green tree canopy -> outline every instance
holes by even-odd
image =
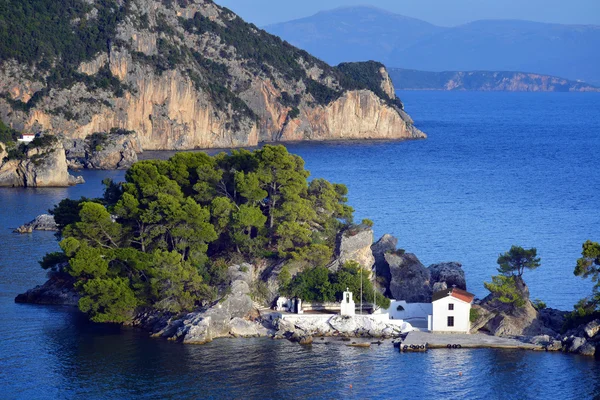
[[[497,300],[498,300],[502,303],[512,305],[517,308],[523,307],[525,304],[525,300],[518,289],[517,279],[521,279],[514,275],[507,276],[505,275],[492,276],[492,282],[488,283],[484,283],[485,288],[495,295]]]
[[[512,246],[509,251],[499,256],[497,262],[499,265],[498,271],[505,276],[515,275],[516,276],[521,277],[526,269],[532,270],[540,267],[540,258],[537,257],[537,248],[525,249],[519,246]]]
[[[212,157],[202,153],[180,153],[166,161],[150,160],[136,163],[126,172],[124,184],[105,181],[106,190],[103,199],[62,200],[52,211],[61,230],[61,252],[48,254],[41,263],[44,268],[70,275],[82,296],[80,307],[92,320],[102,322],[122,322],[141,307],[172,313],[189,311],[214,299],[216,293],[227,284],[227,260],[233,259],[259,262],[266,257],[275,257],[274,263],[292,259],[309,265],[311,272],[297,278],[296,286],[301,287],[315,299],[335,299],[337,295],[336,278],[330,277],[325,266],[331,261],[337,233],[352,220],[352,209],[346,205],[347,188],[319,179],[309,182],[302,158],[288,153],[284,146],[267,146],[253,152],[241,150]],[[282,275],[285,285],[290,284],[291,276]]]

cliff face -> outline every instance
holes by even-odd
[[[39,148],[38,147],[27,149],[23,159],[4,160],[0,161],[0,187],[63,187],[73,185],[78,183],[82,183],[82,179],[71,176],[68,171],[64,148],[59,142],[52,145]],[[0,146],[5,147],[1,143]]]
[[[263,141],[325,140],[346,139],[408,139],[425,137],[402,110],[402,104],[396,97],[387,71],[378,63],[375,75],[366,79],[359,72],[353,77],[326,64],[245,22],[231,12],[207,0],[156,1],[146,0],[90,1],[85,13],[72,20],[85,20],[89,24],[102,23],[96,15],[112,14],[116,22],[113,27],[102,27],[111,34],[104,43],[84,42],[87,47],[98,47],[97,53],[76,57],[57,79],[55,69],[60,61],[60,48],[55,50],[58,56],[30,60],[32,65],[3,57],[0,63],[0,118],[16,129],[32,132],[43,131],[73,139],[84,139],[94,133],[118,128],[137,132],[141,148],[147,150],[173,150],[254,146]],[[58,63],[46,69],[43,62]],[[82,41],[83,34],[69,40]]]

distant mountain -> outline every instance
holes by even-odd
[[[394,68],[388,71],[397,90],[434,90],[457,91],[499,91],[532,92],[536,91],[549,92],[600,92],[600,88],[581,82],[573,81],[553,76],[519,72],[479,71],[456,71],[434,72]]]
[[[439,27],[417,19],[409,18],[371,7],[351,7],[322,12],[308,18],[267,26],[266,30],[310,52],[329,63],[336,64],[342,61],[354,61],[374,59],[382,62],[389,67],[406,68],[441,72],[449,70],[465,71],[476,70],[505,71],[533,71],[537,73],[600,84],[600,26],[586,25],[564,25],[512,20],[483,20],[449,28]]]
[[[399,15],[373,7],[358,6],[341,8],[320,12],[310,17],[268,26],[264,28],[269,32],[281,37],[296,46],[305,49],[313,49],[312,54],[333,65],[352,60],[377,60],[382,61],[387,60],[392,52],[405,49],[432,35],[444,31],[445,29],[420,20]]]

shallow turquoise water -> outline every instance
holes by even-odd
[[[534,297],[542,298],[551,306],[567,308],[591,291],[591,284],[571,275],[583,240],[600,240],[600,170],[597,157],[600,152],[600,94],[542,94],[409,92],[400,94],[419,127],[430,135],[428,140],[408,142],[369,142],[289,145],[290,150],[301,155],[314,176],[348,184],[357,219],[369,218],[374,221],[377,236],[389,232],[400,238],[399,246],[417,254],[425,264],[456,259],[464,263],[469,289],[483,296],[482,282],[495,272],[495,258],[513,244],[537,247],[544,266],[525,276]],[[89,324],[75,311],[66,307],[49,307],[13,304],[14,295],[44,281],[44,273],[36,263],[44,253],[57,248],[53,233],[36,232],[32,235],[13,235],[10,230],[49,208],[65,197],[100,196],[102,178],[106,176],[121,180],[124,172],[83,172],[88,184],[66,189],[6,189],[0,191],[0,338],[0,398],[115,398],[383,398],[580,399],[600,398],[600,363],[583,357],[559,354],[492,350],[434,351],[424,354],[399,354],[389,344],[369,350],[319,345],[307,348],[272,340],[221,340],[202,347],[185,346],[147,338],[143,332]]]

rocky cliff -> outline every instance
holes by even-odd
[[[0,160],[0,187],[63,187],[83,183],[82,177],[75,177],[69,174],[67,164],[64,148],[60,142],[55,142],[38,146],[33,145],[25,146],[13,150],[10,154],[5,151],[0,151],[2,157]],[[5,148],[5,144],[0,143],[0,147]]]
[[[12,37],[24,37],[10,49],[0,48],[0,117],[16,130],[62,133],[67,139],[82,140],[97,132],[109,132],[113,129],[135,131],[144,150],[173,150],[251,146],[266,141],[329,140],[345,139],[409,139],[426,137],[413,124],[397,98],[386,70],[381,64],[371,62],[334,68],[244,21],[230,11],[207,0],[76,0],[62,10],[35,11],[31,18],[54,20],[34,35],[19,31],[30,21],[17,12],[8,24],[8,34]],[[40,53],[33,54],[28,50],[32,45],[41,47]],[[8,13],[19,7],[11,0]],[[52,17],[60,17],[68,19],[59,23]],[[44,39],[53,34],[55,40]]]

